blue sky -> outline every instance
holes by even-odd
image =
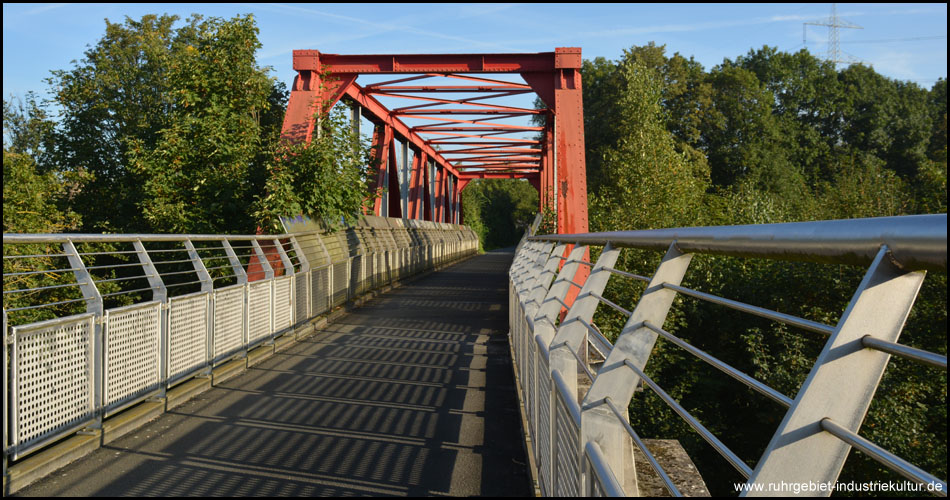
[[[766,44],[787,52],[803,48],[803,22],[827,20],[832,4],[594,4],[568,3],[538,4],[39,4],[3,4],[3,92],[5,100],[32,90],[44,95],[48,89],[43,81],[53,69],[68,69],[104,34],[104,18],[120,23],[126,15],[136,20],[146,13],[171,13],[184,18],[193,13],[227,18],[252,12],[259,25],[262,48],[258,54],[259,65],[274,67],[272,74],[289,85],[293,78],[291,50],[316,49],[323,52],[345,54],[511,52],[550,52],[556,47],[580,46],[585,58],[603,57],[616,60],[625,48],[652,42],[666,45],[668,54],[675,52],[694,57],[707,69]],[[840,29],[840,49],[891,78],[914,81],[929,89],[938,78],[947,76],[947,4],[837,4],[838,16],[864,29]],[[805,34],[809,51],[823,56],[827,50],[828,28],[808,25]]]

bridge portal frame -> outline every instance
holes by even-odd
[[[527,179],[539,192],[540,206],[556,211],[558,233],[584,233],[588,227],[580,47],[561,47],[552,52],[512,54],[452,54],[352,55],[328,54],[313,50],[295,50],[292,57],[295,76],[282,129],[282,139],[293,143],[310,141],[316,128],[318,111],[327,110],[344,97],[374,124],[375,177],[371,188],[387,188],[387,196],[375,200],[373,214],[461,224],[461,192],[472,179],[483,178]],[[479,82],[466,90],[486,93],[486,97],[535,92],[547,107],[546,111],[479,104],[478,113],[506,117],[543,114],[548,118],[542,127],[528,127],[454,119],[453,115],[473,114],[472,109],[432,109],[433,103],[471,105],[476,99],[454,100],[422,98],[429,103],[390,111],[372,96],[394,91],[390,84],[423,79],[434,75]],[[409,184],[398,182],[398,163],[393,142],[398,137],[415,151],[413,164],[402,167],[408,171]],[[466,144],[457,140],[474,139],[470,157],[449,160],[436,144]],[[355,82],[360,74],[413,74],[420,75],[362,87]],[[437,124],[409,128],[399,116],[419,117],[423,114],[439,114]],[[515,131],[540,133],[541,140],[507,139],[491,143],[487,139]],[[462,74],[518,74],[525,80],[525,85]],[[439,93],[458,92],[460,88],[448,86],[414,87],[420,91]],[[424,139],[419,133],[442,134],[452,140]]]

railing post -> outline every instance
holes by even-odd
[[[887,353],[863,347],[861,339],[865,336],[896,343],[925,277],[925,271],[908,272],[896,267],[889,258],[889,249],[883,244],[827,342],[752,474],[748,483],[826,483],[836,481],[852,446],[821,429],[821,420],[828,417],[855,434],[860,428],[890,357]],[[748,491],[752,495],[784,494],[779,491],[770,493],[767,488],[760,492]]]
[[[274,327],[274,285],[273,287],[274,272],[257,240],[255,239],[251,241],[254,252],[264,271],[265,277],[264,279],[270,282],[269,290],[270,318],[269,329],[271,338],[273,337]],[[250,321],[250,307],[248,306],[247,311],[248,321]]]
[[[185,247],[201,283],[201,292],[209,293],[213,293],[213,281],[208,271],[196,249],[190,239],[186,239],[184,242]],[[206,316],[206,361],[209,370],[214,356],[213,351],[214,349],[212,336],[213,328],[213,308],[212,301],[208,300],[205,314]]]
[[[94,404],[96,420],[90,427],[94,429],[101,429],[102,425],[104,400],[104,336],[103,332],[104,312],[104,304],[100,293],[72,241],[68,240],[62,244],[67,259],[86,302],[87,312],[95,314],[94,329],[94,365],[93,369],[94,375]]]
[[[247,284],[247,275],[239,259],[227,240],[226,239],[222,241],[222,246],[225,251],[235,276],[237,284]]]
[[[308,320],[313,317],[311,293],[313,293],[312,286],[312,276],[310,271],[311,267],[308,260],[304,254],[302,248],[294,235],[290,235],[289,240],[297,257],[300,270],[294,273],[295,279],[297,275],[302,273],[304,277],[307,294],[305,301],[306,316]],[[297,295],[297,285],[295,282],[294,291],[294,311],[296,316],[296,308],[297,304],[300,299]],[[329,280],[329,271],[328,269],[328,282]],[[316,239],[319,241],[319,235]]]
[[[284,275],[293,275],[295,274],[293,265],[282,245],[279,238],[276,238],[272,240],[276,248],[284,268]]]
[[[170,356],[170,332],[169,313],[170,303],[167,290],[159,273],[140,239],[134,239],[133,245],[139,260],[145,273],[150,286],[153,291],[152,300],[161,302],[159,353],[160,351],[159,382],[161,389],[161,397],[164,397],[167,389],[167,382],[169,378]]]
[[[265,280],[269,280],[273,279],[275,274],[273,269],[270,265],[264,253],[257,240],[255,239],[251,241],[255,253],[264,271],[265,275]]]
[[[560,325],[549,346],[551,371],[559,370],[572,394],[577,397],[578,384],[577,380],[578,370],[576,355],[586,364],[587,351],[586,347],[587,333],[585,322],[589,324],[600,302],[594,294],[601,295],[612,274],[603,267],[613,267],[619,255],[619,249],[614,248],[608,243],[604,248],[592,271]]]
[[[627,419],[627,407],[641,379],[624,364],[628,360],[642,370],[647,362],[656,342],[657,334],[643,325],[645,321],[660,326],[664,324],[677,292],[663,287],[664,283],[679,285],[691,261],[692,254],[684,254],[677,248],[675,240],[670,246],[618,338],[614,346],[598,373],[582,404],[582,446],[592,441],[599,445],[607,461],[628,495],[638,495],[638,484],[633,456],[633,443],[613,412],[601,402],[609,397]]]
[[[201,292],[211,292],[213,289],[213,281],[203,262],[191,240],[185,239],[184,244],[190,259],[191,259],[197,275],[201,283]]]

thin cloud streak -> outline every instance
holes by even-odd
[[[343,15],[285,4],[273,4],[282,8],[317,17],[322,17],[334,19],[370,27],[384,32],[396,31],[435,38],[455,41],[477,46],[494,47],[507,51],[514,51],[514,49],[494,43],[481,40],[475,40],[411,27],[383,24]]]
[[[71,5],[68,3],[59,3],[55,4],[48,4],[42,5],[36,8],[23,12],[23,15],[33,15],[42,13],[46,12],[66,6]]]

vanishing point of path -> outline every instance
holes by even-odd
[[[336,319],[326,328],[168,412],[152,422],[18,492],[18,496],[445,496],[526,496],[530,494],[507,340],[507,270],[513,257],[511,252],[490,252],[403,285]]]

